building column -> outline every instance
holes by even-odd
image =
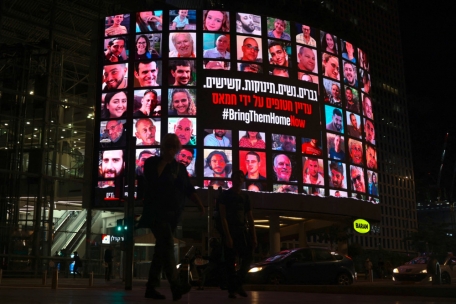
[[[279,216],[277,215],[270,215],[269,218],[269,227],[270,225],[269,232],[270,250],[270,255],[280,252],[280,227]]]
[[[299,247],[302,248],[306,247],[308,246],[307,241],[307,234],[305,228],[305,222],[300,222],[302,223],[299,223],[298,231],[299,243]]]

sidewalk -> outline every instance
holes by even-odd
[[[324,285],[245,285],[245,291],[275,292],[280,295],[280,292],[307,293],[341,294],[374,295],[411,296],[447,298],[456,298],[456,285],[435,285],[395,284],[390,280],[385,279],[383,280],[378,279],[373,282],[368,282],[363,280],[357,281],[352,285],[348,286]],[[59,278],[58,286],[57,290],[71,289],[92,290],[125,291],[125,283],[120,279],[114,279],[108,282],[100,278],[93,279],[93,286],[89,286],[89,278]],[[28,288],[51,290],[51,279],[48,278],[45,285],[42,284],[42,279],[31,279],[3,278],[0,285],[0,292],[5,289],[30,289]],[[132,291],[140,297],[143,297],[145,290],[146,279],[134,279],[132,283]],[[215,287],[207,287],[202,292],[194,288],[191,293],[204,293],[208,292],[218,294],[224,298],[227,292]],[[167,281],[163,280],[159,290],[169,293],[169,297],[171,297]]]

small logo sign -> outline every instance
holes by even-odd
[[[370,223],[363,219],[358,219],[353,222],[354,228],[354,230],[358,232],[358,233],[362,233],[362,234],[366,233],[370,231]]]

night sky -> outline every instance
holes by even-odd
[[[455,21],[456,1],[438,1],[434,3],[413,1],[398,1],[401,25],[401,32],[403,44],[403,54],[405,67],[406,85],[414,167],[417,194],[417,201],[425,195],[427,186],[436,186],[438,178],[441,158],[444,144],[445,134],[449,131],[449,136],[441,179],[442,195],[449,199],[451,185],[456,158],[456,76],[456,50]],[[431,191],[431,199],[436,200],[436,191]]]

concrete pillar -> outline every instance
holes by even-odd
[[[308,246],[307,241],[307,234],[305,228],[305,224],[306,223],[303,222],[299,223],[299,229],[298,233],[299,237],[299,247],[302,248],[306,247]]]
[[[276,253],[280,251],[280,227],[279,216],[277,215],[270,215],[269,218],[269,227],[270,225],[269,231],[270,251],[269,253],[272,254]]]

